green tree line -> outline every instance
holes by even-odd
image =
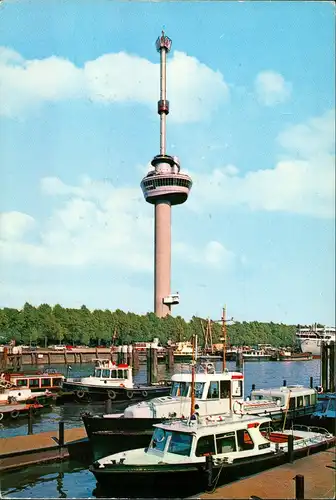
[[[14,339],[17,344],[42,346],[54,344],[89,345],[94,346],[98,345],[125,344],[142,341],[152,341],[156,336],[163,345],[167,344],[167,340],[178,341],[190,340],[193,334],[197,334],[200,344],[204,344],[204,337],[205,321],[193,316],[190,321],[185,321],[181,316],[169,316],[160,319],[153,313],[139,315],[129,312],[125,313],[119,309],[112,311],[106,309],[90,311],[84,304],[80,309],[64,308],[58,304],[53,307],[47,304],[41,304],[38,308],[26,303],[22,310],[7,308],[0,309],[0,334],[2,343]],[[296,344],[296,326],[272,323],[254,322],[236,322],[226,326],[228,343],[232,345],[255,345],[259,343],[271,344],[275,346],[292,346]],[[213,343],[219,343],[222,335],[220,324],[213,322],[212,327]]]

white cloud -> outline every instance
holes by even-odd
[[[153,271],[153,207],[146,204],[138,188],[126,187],[117,188],[108,182],[95,181],[84,175],[77,186],[67,185],[54,176],[41,179],[41,190],[46,195],[60,198],[60,207],[53,211],[44,225],[39,225],[28,215],[18,212],[4,213],[1,220],[0,253],[2,259],[11,262],[23,262],[36,266],[84,266],[93,264],[101,266],[144,272]],[[233,255],[217,242],[211,242],[202,250],[191,248],[183,243],[177,243],[177,255],[185,260],[189,251],[191,261],[214,267],[223,267]],[[31,230],[29,242],[25,237],[28,230]]]
[[[256,94],[259,102],[266,106],[273,106],[279,104],[288,100],[291,94],[292,87],[291,83],[287,82],[281,74],[273,71],[263,71],[258,74],[255,79],[254,85]]]
[[[10,117],[17,117],[44,103],[72,99],[87,98],[100,103],[125,102],[141,103],[154,111],[158,97],[159,63],[153,63],[144,58],[122,52],[104,55],[94,60],[86,62],[82,68],[77,67],[70,61],[54,56],[40,60],[24,60],[19,54],[8,48],[0,48],[0,87],[1,101],[0,114]],[[215,110],[219,103],[227,99],[229,92],[228,87],[221,73],[213,70],[196,59],[176,50],[168,60],[167,70],[168,97],[171,102],[171,119],[176,122],[196,122],[206,117]]]
[[[211,241],[206,244],[204,248],[199,249],[194,246],[184,243],[177,243],[173,244],[173,252],[180,258],[192,264],[201,264],[218,269],[228,269],[234,264],[235,256],[233,252],[227,249],[218,241]]]
[[[334,111],[329,111],[322,116],[310,120],[306,123],[290,127],[279,135],[278,140],[284,150],[283,158],[272,168],[262,170],[250,171],[242,175],[230,165],[223,168],[218,168],[209,173],[191,173],[194,182],[193,189],[193,195],[190,199],[187,206],[192,209],[199,210],[210,204],[219,204],[225,206],[233,206],[244,205],[253,210],[280,211],[291,212],[321,217],[333,217],[335,213],[335,163],[334,150],[335,146],[334,117]]]
[[[20,239],[28,231],[35,226],[35,220],[31,216],[18,212],[14,211],[10,212],[0,213],[0,238],[5,239],[9,241],[14,241]]]

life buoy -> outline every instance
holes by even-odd
[[[10,414],[11,418],[14,419],[18,418],[19,414],[19,411],[15,410],[13,410]]]
[[[148,396],[148,392],[146,391],[142,391],[142,393],[141,393],[144,398]]]
[[[85,392],[80,390],[81,391],[76,391],[76,396],[80,399],[84,398],[85,394]]]
[[[236,401],[235,400],[233,407],[233,412],[236,414],[244,415],[243,406],[244,402]]]
[[[4,416],[3,413],[0,413],[0,422],[2,420]]]
[[[322,394],[323,392],[323,387],[322,386],[318,386],[317,388],[317,392],[318,394]]]
[[[133,395],[133,391],[127,391],[126,395],[128,399],[132,399]]]
[[[108,397],[110,400],[114,400],[115,399],[117,395],[115,391],[111,390],[110,389],[107,393]]]
[[[121,388],[125,388],[125,386],[122,382],[120,385]]]

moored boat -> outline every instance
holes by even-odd
[[[242,357],[244,361],[269,361],[271,358],[271,353],[266,352],[264,349],[251,349],[251,350],[243,352]]]
[[[185,421],[165,422],[153,426],[154,430],[149,446],[110,455],[94,462],[90,469],[98,481],[108,492],[113,491],[115,497],[121,490],[126,497],[134,491],[138,494],[151,492],[153,496],[164,493],[166,495],[174,491],[180,495],[183,485],[194,488],[194,492],[202,491],[208,482],[210,471],[218,484],[286,462],[290,434],[292,437],[293,447],[291,451],[296,458],[330,446],[335,443],[335,438],[324,429],[296,428],[275,433],[269,426],[272,419],[265,417],[241,416],[232,414],[200,418],[195,415]]]
[[[36,401],[31,401],[30,403],[26,402],[22,403],[16,403],[14,402],[6,404],[0,404],[0,422],[4,424],[4,421],[16,420],[20,417],[26,417],[29,413],[31,407],[34,414],[43,409],[44,405]]]
[[[152,398],[157,396],[170,394],[170,385],[166,383],[160,383],[148,385],[134,383],[132,373],[132,367],[127,364],[117,364],[109,360],[96,360],[96,365],[94,369],[93,375],[79,378],[66,378],[63,383],[62,391],[73,393],[75,399],[84,401],[93,399],[98,400],[127,401]]]
[[[306,326],[298,325],[298,328],[296,334],[297,337],[300,342],[302,352],[305,353],[307,352],[312,353],[313,357],[320,357],[321,353],[321,346],[326,343],[335,342],[336,340],[336,327],[318,326],[316,322],[315,324],[310,326]]]
[[[6,381],[13,386],[15,386],[19,389],[28,389],[32,392],[39,392],[47,390],[53,392],[58,392],[61,388],[63,382],[65,378],[63,374],[58,372],[54,370],[46,370],[42,371],[36,371],[27,373],[19,372],[5,372],[1,374],[1,380]]]
[[[318,395],[318,401],[317,405],[316,410],[311,416],[311,423],[314,425],[323,426],[335,435],[336,435],[336,393],[322,393]]]
[[[271,359],[271,360],[278,361],[305,361],[312,360],[313,356],[311,352],[293,352],[290,350],[281,349],[272,354]]]
[[[281,387],[270,389],[258,389],[251,392],[249,401],[244,401],[243,374],[239,372],[229,371],[217,372],[212,364],[198,366],[195,375],[195,388],[194,392],[197,411],[200,416],[233,412],[239,414],[270,415],[275,427],[282,425],[285,419],[287,423],[294,421],[305,423],[305,419],[315,410],[317,393],[315,389],[305,388],[301,386]],[[167,419],[177,419],[182,418],[189,414],[192,394],[192,373],[179,373],[173,375],[170,395],[153,399],[128,406],[122,413],[115,413],[99,415],[84,413],[82,417],[90,443],[94,458],[97,459],[109,453],[126,450],[135,447],[146,447],[149,443],[153,425]]]

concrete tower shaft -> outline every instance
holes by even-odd
[[[167,99],[166,82],[166,57],[171,48],[171,41],[163,32],[156,42],[156,47],[160,54],[160,99],[158,103],[158,113],[160,117],[160,154],[154,157],[151,163],[154,168],[142,179],[141,186],[146,201],[155,205],[155,236],[154,263],[154,306],[156,315],[161,317],[170,313],[171,305],[178,302],[178,296],[170,296],[171,254],[171,206],[181,204],[187,200],[192,184],[191,178],[187,175],[181,173],[179,159],[166,154],[166,118],[169,113],[169,103]]]

